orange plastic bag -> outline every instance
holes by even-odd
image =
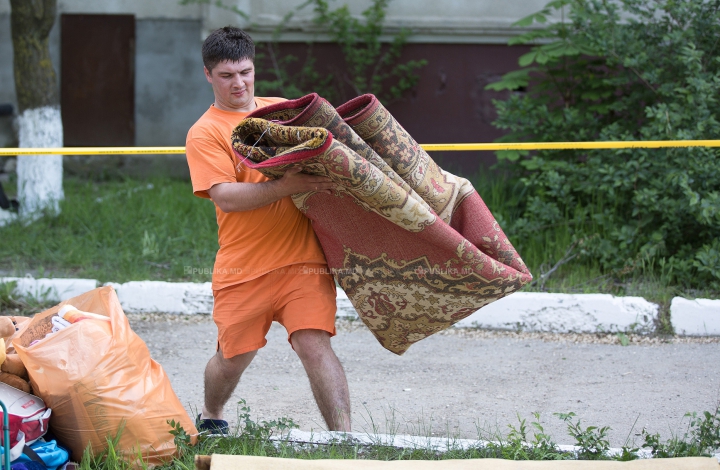
[[[160,365],[151,358],[147,347],[141,338],[132,331],[113,288],[108,286],[90,291],[36,315],[18,333],[13,342],[16,350],[27,368],[34,393],[43,399],[52,410],[50,428],[60,442],[72,449],[72,460],[79,461],[89,443],[96,454],[107,448],[107,438],[114,438],[122,427],[121,436],[116,451],[134,462],[138,456],[152,466],[168,460],[177,452],[168,420],[176,420],[191,435],[197,434],[196,428],[171,387],[169,379]],[[64,304],[71,304],[81,310],[97,313],[109,317],[110,321],[98,320],[82,320],[45,338],[52,328],[51,319]],[[30,346],[37,338],[42,340]]]

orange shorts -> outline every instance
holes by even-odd
[[[335,335],[336,294],[335,282],[326,264],[302,263],[279,268],[250,281],[213,291],[214,297],[213,317],[218,329],[218,347],[227,358],[262,348],[267,342],[265,337],[273,321],[277,321],[286,328],[288,335],[288,342],[295,331],[305,329],[319,329]]]

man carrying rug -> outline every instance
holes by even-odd
[[[198,417],[198,430],[216,433],[228,433],[228,423],[223,420],[223,409],[237,385],[243,372],[266,341],[265,337],[273,320],[281,323],[288,331],[288,340],[304,366],[317,404],[330,430],[350,431],[350,408],[348,386],[344,371],[330,344],[330,337],[335,334],[336,292],[324,255],[309,221],[293,204],[290,195],[310,191],[330,192],[334,185],[328,178],[300,173],[299,169],[289,171],[279,180],[270,180],[259,172],[248,168],[233,151],[230,140],[231,132],[241,120],[255,109],[279,102],[282,98],[254,97],[254,45],[252,39],[240,29],[228,26],[212,32],[205,41],[202,48],[205,75],[213,90],[215,100],[208,110],[189,130],[186,147],[194,194],[212,200],[216,208],[219,247],[212,276],[214,300],[213,317],[218,329],[217,352],[207,364],[204,377],[205,395],[202,412]]]

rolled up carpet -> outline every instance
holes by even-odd
[[[528,282],[532,278],[524,263],[497,223],[482,199],[467,179],[456,176],[440,168],[373,94],[365,94],[353,99],[335,109],[324,99],[314,93],[294,100],[290,100],[259,109],[248,116],[270,120],[279,124],[291,126],[322,127],[330,131],[336,139],[340,141],[377,167],[409,193],[412,198],[424,201],[445,222],[490,256],[528,275]]]
[[[419,194],[446,223],[450,223],[452,217],[467,197],[476,192],[468,180],[452,174],[440,168],[424,150],[394,118],[373,94],[365,94],[346,103],[337,108],[337,112],[354,131],[365,142],[414,190]]]
[[[326,100],[315,93],[303,97],[278,103],[258,109],[246,117],[251,118],[261,118],[286,126],[319,127],[329,130],[335,139],[341,142],[379,169],[394,182],[409,193],[411,197],[425,204],[422,198],[361,138],[341,117],[333,106]]]
[[[482,199],[467,179],[456,176],[440,168],[425,151],[399,123],[373,94],[364,94],[338,107],[337,111],[347,124],[404,180],[422,197],[443,220],[491,257],[527,275],[527,282],[532,278],[529,271],[522,260],[497,223]]]
[[[306,173],[329,176],[339,188],[332,194],[310,192],[293,195],[294,204],[310,219],[323,248],[330,268],[365,323],[383,346],[396,354],[402,354],[414,343],[448,327],[482,307],[519,289],[532,278],[529,273],[504,264],[502,254],[512,247],[487,209],[483,208],[462,226],[474,232],[469,236],[482,241],[480,247],[439,218],[433,210],[383,171],[333,136],[324,128],[281,125],[263,119],[247,118],[236,127],[232,136],[233,148],[248,167],[253,168],[272,178],[278,178],[291,166],[300,165]],[[483,253],[482,245],[490,246],[492,254]]]

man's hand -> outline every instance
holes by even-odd
[[[282,178],[276,182],[281,186],[281,192],[285,193],[282,197],[293,194],[309,191],[313,191],[322,192],[330,194],[335,185],[329,177],[319,176],[301,173],[302,168],[298,167],[292,167],[287,170]]]
[[[310,191],[324,192],[330,194],[335,185],[328,177],[303,174],[301,167],[290,167],[281,179],[259,183],[221,183],[215,185],[208,190],[208,194],[223,212],[238,212],[256,209],[272,203],[287,196],[298,193]]]

